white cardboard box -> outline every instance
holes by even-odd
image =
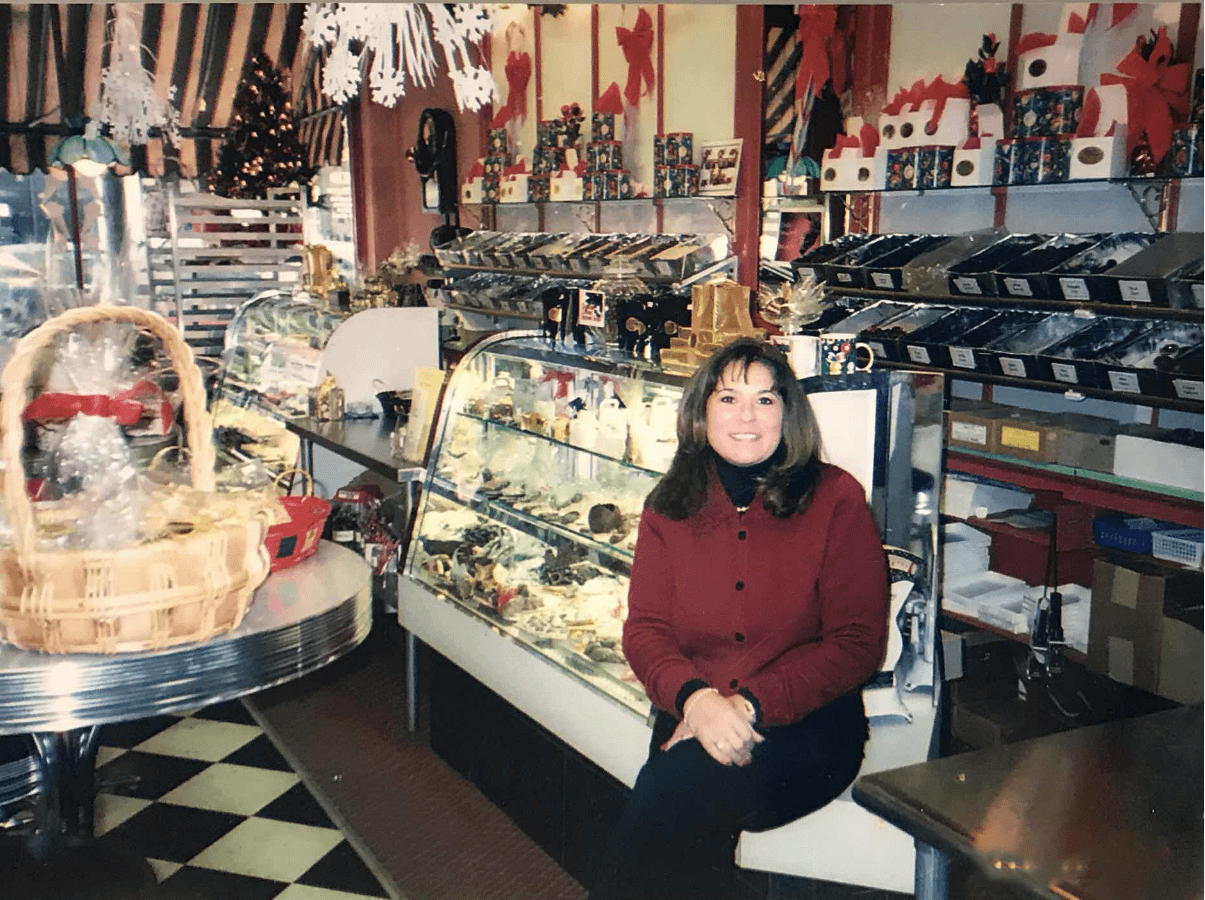
[[[1115,445],[1113,474],[1124,477],[1194,491],[1205,491],[1205,455],[1201,448],[1159,440],[1154,435],[1121,433],[1117,437]]]
[[[1128,161],[1126,154],[1127,130],[1125,125],[1114,125],[1114,135],[1073,138],[1071,145],[1071,157],[1069,177],[1071,180],[1116,178],[1126,175]]]
[[[965,149],[960,147],[955,149],[951,182],[953,186],[990,186],[993,182],[996,141],[989,138],[983,140],[980,148]]]
[[[1018,91],[1034,88],[1062,85],[1079,84],[1079,67],[1084,38],[1082,34],[1059,34],[1054,44],[1021,54],[1017,61],[1017,78],[1016,87]]]

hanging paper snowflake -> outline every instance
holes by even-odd
[[[157,94],[151,75],[142,64],[141,30],[136,9],[118,3],[109,46],[109,63],[101,73],[97,100],[89,112],[92,119],[108,127],[111,138],[127,146],[146,144],[152,129],[157,128],[168,143],[174,144],[178,136],[178,113],[174,106],[175,88],[171,88],[168,102],[164,103]]]
[[[461,111],[474,110],[499,98],[497,86],[488,68],[479,64],[468,50],[492,30],[492,14],[488,7],[476,4],[362,3],[339,3],[331,4],[310,4],[302,27],[307,41],[317,47],[330,48],[323,70],[322,92],[339,104],[348,101],[357,93],[367,57],[372,59],[369,75],[373,101],[391,108],[405,92],[407,81],[423,88],[432,85],[437,71],[436,44],[441,50]]]

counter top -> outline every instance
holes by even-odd
[[[426,471],[422,461],[408,460],[393,455],[391,436],[393,426],[382,419],[348,419],[332,421],[322,421],[308,417],[288,420],[285,424],[287,429],[301,438],[330,450],[372,471],[399,482],[422,481]]]

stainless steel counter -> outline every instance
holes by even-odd
[[[1121,900],[1201,897],[1203,888],[1203,707],[1196,705],[1075,730],[860,777],[852,789],[855,801],[924,842],[969,857],[989,873],[1019,885],[1038,897],[1066,900]]]

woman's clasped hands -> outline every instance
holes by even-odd
[[[715,688],[703,688],[690,695],[683,706],[683,718],[668,741],[661,748],[666,751],[681,741],[692,738],[696,739],[710,756],[723,765],[745,765],[752,761],[752,748],[765,739],[753,727],[755,715],[752,705],[741,695],[722,696]]]

